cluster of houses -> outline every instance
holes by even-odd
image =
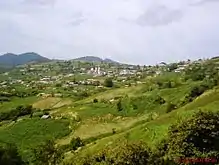
[[[11,85],[15,84],[19,84],[24,86],[26,87],[30,87],[39,84],[51,85],[54,84],[61,83],[61,86],[66,87],[72,87],[80,85],[87,85],[100,86],[100,81],[95,79],[95,77],[103,76],[106,77],[117,77],[118,81],[120,79],[125,79],[130,76],[134,76],[138,77],[144,74],[153,76],[159,75],[166,71],[168,71],[170,65],[167,64],[163,62],[156,66],[146,66],[114,66],[106,67],[98,65],[85,68],[86,67],[79,68],[75,68],[81,70],[76,72],[73,68],[66,73],[61,72],[61,71],[56,75],[49,76],[45,76],[47,72],[48,71],[52,69],[48,66],[46,69],[46,66],[40,68],[40,67],[36,68],[35,69],[33,65],[31,68],[20,68],[20,70],[19,70],[22,74],[25,73],[25,75],[31,77],[32,74],[34,74],[36,79],[38,76],[38,80],[35,79],[31,82],[26,81],[18,78],[19,79],[14,79],[10,78],[10,73],[5,73],[3,74],[8,76],[8,80],[6,81],[0,81],[0,87],[2,88],[6,88]],[[204,62],[204,60],[200,60],[192,62],[188,60],[188,61],[181,62],[177,64],[177,68],[173,71],[178,73],[183,71],[192,64],[200,64]],[[71,80],[74,75],[76,74],[87,74],[93,77],[93,79],[89,79],[73,81]]]

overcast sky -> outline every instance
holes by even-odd
[[[194,59],[206,57],[211,57],[219,54],[219,0],[0,0],[0,54],[8,52],[15,53],[32,52],[36,52],[49,58],[70,59],[82,56],[90,55],[113,59],[122,62],[145,64],[154,64],[162,61],[171,62],[186,59]]]

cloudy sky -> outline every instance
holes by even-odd
[[[171,62],[186,59],[194,59],[206,57],[211,57],[219,54],[219,0],[0,0],[0,53],[12,52],[12,53],[35,52],[50,58],[67,59],[83,56],[90,55],[113,59],[122,62],[145,64],[154,64],[162,61]]]

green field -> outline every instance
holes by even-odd
[[[11,109],[18,107],[16,106],[25,105],[31,105],[38,100],[38,98],[34,96],[32,97],[20,98],[16,97],[12,98],[10,102],[5,102],[0,104],[0,110],[1,112],[8,111],[13,110]]]
[[[33,149],[34,148],[45,141],[45,140],[54,139],[58,139],[63,137],[69,134],[70,132],[68,125],[69,127],[69,122],[65,120],[56,120],[50,119],[46,120],[42,119],[25,119],[12,124],[4,128],[0,128],[0,142],[9,143],[13,143],[17,145],[24,156],[30,152],[29,149]]]

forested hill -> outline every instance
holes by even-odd
[[[19,54],[19,55],[11,53],[7,53],[1,56],[0,57],[0,67],[8,68],[13,67],[20,65],[26,64],[32,62],[47,62],[51,60],[38,54],[33,52],[29,52],[27,53]]]

